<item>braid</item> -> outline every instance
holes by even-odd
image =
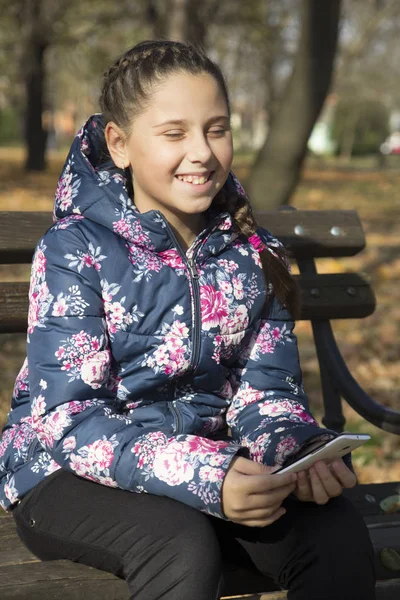
[[[100,98],[100,104],[105,122],[114,121],[129,135],[131,121],[145,108],[149,101],[152,85],[160,81],[171,72],[184,71],[194,74],[208,73],[216,79],[224,95],[229,110],[229,98],[224,78],[220,69],[214,62],[210,60],[200,47],[188,42],[184,43],[167,40],[151,40],[142,42],[127,51],[115,61],[104,75],[103,89]]]
[[[273,252],[267,247],[263,245],[262,249],[259,249],[261,262],[264,276],[267,288],[271,284],[275,295],[282,305],[289,309],[294,319],[298,319],[300,312],[300,300],[299,291],[297,286],[287,267],[288,255],[284,247],[274,247]],[[259,227],[256,221],[249,201],[245,195],[239,192],[234,193],[220,192],[213,201],[221,210],[229,213],[233,218],[236,226],[241,234],[248,239],[257,234],[257,231]]]

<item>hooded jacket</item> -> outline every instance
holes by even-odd
[[[100,163],[105,131],[101,115],[93,115],[76,136],[57,186],[53,225],[38,242],[32,263],[27,336],[27,357],[16,379],[9,416],[0,441],[0,504],[6,511],[52,472],[61,468],[103,485],[171,497],[211,515],[226,519],[221,506],[221,485],[232,460],[238,454],[267,465],[284,465],[307,443],[316,437],[337,435],[319,426],[310,413],[304,391],[292,318],[265,283],[258,251],[266,247],[273,253],[279,242],[262,228],[249,240],[238,233],[230,214],[207,210],[207,225],[185,253],[179,246],[170,226],[160,211],[139,212],[129,197],[123,172]],[[231,173],[225,185],[241,186]]]

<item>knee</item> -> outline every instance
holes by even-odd
[[[326,512],[324,520],[324,528],[333,540],[340,544],[342,540],[347,542],[347,547],[355,549],[361,547],[372,548],[367,527],[360,513],[348,499],[343,496],[340,496],[330,501],[326,506]]]
[[[168,599],[195,598],[202,600],[219,597],[222,575],[222,561],[218,539],[208,518],[200,512],[181,504],[178,510],[174,509],[146,536],[142,540],[140,552],[134,539],[132,546],[124,557],[124,576],[135,599],[146,599],[164,597],[161,591],[168,590]]]
[[[324,508],[318,506],[317,510],[320,514],[318,521],[318,529],[314,529],[313,542],[315,546],[315,550],[320,560],[324,557],[333,567],[351,569],[358,569],[361,573],[364,568],[373,568],[373,548],[366,525],[360,513],[347,498],[341,496],[330,501]]]
[[[173,543],[176,550],[179,554],[179,562],[183,570],[187,572],[196,573],[201,573],[201,577],[219,578],[222,572],[222,560],[220,546],[215,532],[210,522],[205,515],[200,512],[194,511],[190,518],[183,521],[176,532],[176,536]]]

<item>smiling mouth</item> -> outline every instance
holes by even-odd
[[[188,181],[184,179],[183,179],[177,175],[175,175],[175,177],[184,183],[189,183],[192,185],[204,185],[209,182],[213,175],[214,175],[215,171],[211,171],[209,175],[204,183],[195,183],[192,181]],[[194,175],[190,176],[189,174],[188,177],[197,177]]]

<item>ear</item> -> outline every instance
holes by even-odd
[[[107,123],[105,130],[105,137],[108,149],[113,160],[116,166],[122,169],[124,169],[129,166],[129,160],[126,149],[126,137],[121,128],[117,126],[114,122],[111,121]]]

